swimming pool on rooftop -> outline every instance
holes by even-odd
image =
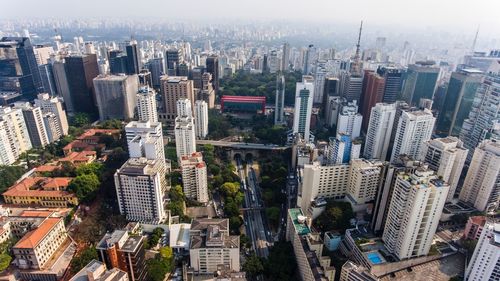
[[[366,253],[366,255],[371,264],[375,264],[373,265],[384,263],[386,262],[384,258],[382,256],[378,251],[372,251],[374,252],[370,252]]]

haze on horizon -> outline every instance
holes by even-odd
[[[315,22],[324,22],[344,24],[357,24],[361,20],[373,25],[380,26],[407,28],[422,30],[436,27],[449,32],[472,31],[481,25],[481,31],[484,35],[499,36],[500,18],[497,14],[500,9],[500,0],[414,0],[410,1],[404,0],[359,0],[355,1],[341,0],[310,0],[306,1],[288,0],[253,0],[249,1],[235,0],[215,0],[211,1],[201,0],[178,1],[166,0],[83,0],[52,0],[48,1],[32,0],[6,0],[0,10],[0,18],[27,20],[34,18],[119,18],[139,19],[156,18],[170,20],[181,20],[185,21],[194,20],[222,20],[226,19],[247,21],[256,20],[269,20]]]

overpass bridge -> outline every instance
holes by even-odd
[[[287,146],[282,146],[271,144],[248,143],[238,142],[223,141],[207,140],[197,140],[196,143],[198,145],[210,144],[214,146],[231,148],[238,149],[261,150],[284,150],[288,148]]]

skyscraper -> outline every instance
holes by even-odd
[[[314,77],[314,96],[313,100],[314,104],[320,104],[322,103],[324,98],[325,80],[327,72],[324,66],[324,62],[317,61],[316,66]]]
[[[452,201],[459,181],[466,158],[468,150],[463,147],[463,143],[456,137],[448,137],[444,138],[439,138],[430,140],[426,142],[426,150],[423,155],[423,159],[429,166],[429,168],[435,171],[437,175],[450,185],[450,189],[447,198],[447,202]]]
[[[437,82],[440,72],[440,68],[433,65],[436,63],[432,61],[423,61],[408,66],[407,75],[403,91],[403,99],[411,105],[418,105],[421,99],[428,99],[432,100],[437,87]]]
[[[0,41],[0,91],[15,91],[20,93],[28,99],[34,98],[36,94],[43,91],[43,85],[41,80],[37,62],[30,39],[26,37],[2,37]]]
[[[25,152],[32,148],[32,146],[29,135],[27,127],[23,115],[22,110],[8,107],[0,107],[0,121],[4,121],[4,127],[8,142],[10,148],[9,149],[12,154],[14,159],[17,160],[23,152]],[[10,162],[12,163],[4,163],[10,166],[14,161]]]
[[[166,63],[165,63],[167,74],[171,76],[175,76],[177,72],[176,70],[180,63],[182,58],[182,53],[180,49],[177,49],[173,48],[168,50],[167,49],[165,57]]]
[[[419,159],[424,151],[426,141],[430,140],[435,121],[435,119],[429,110],[425,109],[420,111],[403,111],[399,120],[395,136],[393,150],[392,148],[391,162],[394,162],[400,155],[404,154],[409,156],[414,159]]]
[[[196,152],[196,145],[195,128],[193,120],[193,117],[189,116],[178,116],[175,120],[175,129],[174,127],[175,134],[176,152],[179,160],[184,156],[188,156],[195,152]]]
[[[465,148],[469,149],[467,164],[471,161],[474,150],[488,135],[497,121],[500,115],[500,76],[493,74],[488,74],[484,79],[477,91],[470,111],[467,119],[463,122],[459,137],[463,142]]]
[[[500,280],[500,223],[487,222],[484,227],[467,268],[465,272],[465,280],[472,281],[495,280]]]
[[[331,127],[336,124],[336,120],[338,115],[338,102],[341,98],[341,94],[339,88],[340,83],[338,78],[330,77],[326,77],[324,85],[323,104],[321,112],[326,121],[327,127]]]
[[[183,190],[186,197],[201,203],[208,203],[209,197],[208,198],[207,175],[207,168],[205,163],[200,152],[195,152],[190,155],[181,157],[180,164],[182,170],[182,174]]]
[[[394,67],[384,67],[386,66],[377,68],[377,74],[384,78],[385,82],[383,95],[382,102],[387,103],[393,103],[399,98],[401,94],[402,78],[402,70]]]
[[[97,58],[95,54],[90,54],[86,55],[73,55],[65,58],[66,77],[68,84],[70,95],[71,103],[73,106],[74,112],[80,112],[87,113],[94,116],[98,113],[96,105],[95,89],[94,91],[93,79],[99,75],[99,71],[97,63]]]
[[[308,46],[308,47],[305,54],[303,67],[302,67],[304,76],[305,75],[308,75],[313,72],[312,71],[313,66],[317,59],[317,51],[315,47],[312,44]]]
[[[367,132],[365,145],[363,154],[366,159],[375,159],[386,160],[393,126],[396,112],[396,108],[394,104],[378,103],[371,109],[370,119]]]
[[[208,133],[208,105],[205,101],[197,100],[195,103],[195,119],[196,133],[196,137],[199,139],[203,139],[207,137]]]
[[[137,109],[138,117],[139,121],[146,122],[148,121],[154,123],[158,122],[157,106],[156,101],[156,91],[148,86],[143,86],[139,88],[139,89],[136,95],[137,101]]]
[[[363,79],[362,76],[352,75],[348,72],[344,71],[342,71],[340,77],[340,83],[341,83],[340,87],[342,95],[347,101],[352,101],[354,100],[359,101],[361,96],[363,83]]]
[[[33,147],[45,147],[49,142],[47,132],[44,123],[42,111],[40,107],[33,107],[30,103],[26,102],[20,102],[16,103],[14,108],[22,110],[22,112],[26,125],[31,143]]]
[[[400,172],[395,181],[394,191],[390,202],[387,219],[382,237],[386,247],[389,251],[400,259],[405,259],[427,255],[429,252],[439,222],[449,189],[449,185],[442,180],[438,179],[434,172],[424,166],[411,173]]]
[[[38,67],[43,87],[43,92],[45,92],[52,96],[53,96],[57,95],[57,91],[56,84],[54,78],[53,69],[52,64],[48,63],[48,64],[39,65]]]
[[[127,74],[131,75],[134,74],[139,74],[139,72],[141,68],[138,51],[137,48],[137,42],[135,41],[131,41],[126,47],[126,54],[127,54],[126,58],[127,64]]]
[[[37,99],[34,100],[35,105],[41,107],[43,113],[47,114],[48,113],[52,113],[56,116],[57,120],[57,127],[58,127],[57,131],[60,131],[61,136],[67,135],[69,127],[68,125],[67,116],[60,98],[55,97],[51,97],[46,93],[42,93],[37,96]]]
[[[159,58],[154,58],[150,60],[147,64],[147,67],[151,73],[152,79],[153,87],[158,88],[160,87],[160,79],[162,75],[166,74],[165,70],[164,59],[161,57],[157,57]]]
[[[201,87],[198,92],[197,99],[205,101],[211,109],[215,107],[215,91],[212,84],[212,76],[210,73],[206,72],[202,74],[201,79]]]
[[[166,218],[164,206],[164,186],[162,186],[163,178],[165,175],[162,171],[162,166],[161,159],[152,160],[142,157],[138,158],[134,157],[129,159],[123,164],[121,168],[116,171],[114,176],[116,192],[118,199],[120,213],[125,216],[128,221],[132,221],[156,224],[163,222]]]
[[[211,55],[206,58],[206,71],[210,73],[212,76],[212,85],[213,85],[216,92],[217,94],[219,90],[219,76],[220,78],[219,71],[219,58],[215,55]]]
[[[52,65],[53,74],[56,87],[58,95],[62,97],[64,101],[65,108],[67,112],[74,112],[74,108],[71,97],[69,86],[69,82],[67,78],[66,69],[64,61],[55,61]]]
[[[93,79],[99,113],[99,117],[101,121],[112,119],[116,119],[125,120],[134,118],[136,106],[136,97],[138,90],[138,80],[137,75],[101,75]]]
[[[186,99],[190,100],[192,109],[194,106],[194,94],[193,81],[188,79],[187,77],[167,76],[163,76],[160,81],[161,85],[161,92],[165,106],[165,118],[167,122],[173,122],[178,115],[177,108],[177,101],[181,99]]]
[[[149,159],[162,159],[164,163],[165,158],[163,141],[162,124],[158,122],[149,122],[132,121],[125,126],[126,138],[130,157],[145,157]],[[150,147],[145,150],[145,146]],[[148,142],[144,145],[144,141]],[[132,141],[136,139],[135,143]]]
[[[479,211],[485,211],[491,209],[499,208],[500,192],[500,187],[498,183],[500,180],[500,143],[495,140],[484,140],[475,150],[462,189],[459,196],[460,200],[470,203]]]
[[[282,71],[288,71],[290,67],[290,44],[288,43],[284,43],[282,49],[281,68]]]
[[[363,82],[363,88],[361,100],[360,99],[361,115],[363,116],[362,129],[365,132],[367,132],[371,112],[373,107],[378,103],[383,102],[383,98],[385,85],[385,79],[376,73],[372,71],[365,71]]]
[[[314,91],[314,87],[313,78],[310,76],[302,76],[302,82],[297,82],[296,87],[295,106],[294,113],[293,134],[300,133],[304,140],[309,141],[310,135],[310,126],[312,110],[313,102]]]
[[[339,133],[334,137],[330,137],[327,152],[327,159],[329,164],[336,164],[349,163],[351,160],[359,158],[361,151],[361,143],[358,141],[353,141],[349,134]]]
[[[365,204],[374,201],[379,184],[383,169],[384,163],[380,161],[370,161],[363,159],[352,159],[350,165],[348,188],[348,197],[353,204]]]
[[[128,58],[126,54],[125,54],[120,50],[112,50],[108,53],[110,73],[113,74],[119,74],[128,73]]]
[[[337,134],[344,134],[349,135],[352,140],[360,136],[361,128],[363,117],[362,115],[358,113],[358,106],[356,100],[343,105],[338,117],[337,124]]]
[[[463,69],[463,70],[452,73],[444,99],[442,108],[439,112],[436,128],[436,133],[445,136],[451,135],[458,136],[462,128],[463,123],[468,117],[470,111],[471,111],[476,92],[482,81],[482,72],[474,69]]]
[[[284,113],[284,109],[285,87],[285,80],[283,75],[277,75],[276,88],[275,101],[274,124],[277,125],[281,125],[285,123],[286,123]]]

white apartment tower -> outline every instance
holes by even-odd
[[[392,129],[394,125],[394,120],[396,112],[395,104],[378,103],[372,108],[370,116],[363,156],[368,159],[375,159],[384,160],[386,159],[391,136]]]
[[[208,133],[208,103],[202,100],[197,100],[195,103],[195,121],[196,137],[199,139],[203,139],[207,137]]]
[[[500,143],[494,140],[484,140],[475,150],[462,189],[459,196],[460,200],[473,204],[476,209],[483,211],[493,208],[498,208],[500,197]]]
[[[424,151],[426,141],[430,140],[435,122],[435,118],[429,110],[425,109],[426,110],[414,111],[403,111],[398,123],[398,125],[394,141],[394,145],[391,157],[391,164],[402,154],[408,155],[414,159],[420,159]]]
[[[374,201],[379,184],[384,164],[380,161],[370,161],[363,159],[355,159],[351,160],[349,173],[348,190],[349,197],[353,202],[355,204],[363,204]]]
[[[382,238],[388,250],[400,259],[405,259],[427,255],[431,247],[433,237],[437,228],[448,193],[449,189],[449,185],[442,180],[438,179],[434,172],[424,166],[417,169],[412,173],[401,172],[397,175],[392,196],[387,214],[387,218]]]
[[[175,120],[175,136],[176,150],[177,156],[179,160],[184,156],[188,156],[195,152],[196,152],[196,142],[195,129],[194,122],[192,117],[177,117]]]
[[[162,223],[166,217],[164,206],[164,193],[162,185],[162,181],[165,176],[162,172],[162,164],[160,159],[156,160],[151,160],[144,157],[139,158],[131,158],[119,169],[115,172],[115,186],[118,199],[120,213],[125,216],[128,221],[140,222],[154,224]]]
[[[137,100],[137,107],[138,117],[139,121],[145,122],[149,121],[153,123],[158,122],[158,118],[156,98],[156,92],[151,88],[147,86],[141,86],[138,91],[136,96]]]
[[[424,162],[428,164],[430,169],[434,170],[438,176],[450,185],[450,190],[446,201],[449,202],[453,199],[458,182],[467,157],[468,150],[463,147],[463,143],[458,138],[449,136],[445,138],[439,138],[428,141],[425,143],[426,147],[426,151],[422,154]]]
[[[28,102],[19,102],[21,103],[16,103],[14,108],[22,110],[22,112],[26,125],[31,142],[33,147],[44,147],[49,144],[49,141],[44,122],[42,111],[40,107],[34,107]]]
[[[155,159],[160,159],[165,160],[162,128],[162,124],[158,122],[150,122],[130,121],[125,127],[126,137],[129,150],[130,157],[144,157],[146,154],[145,150],[145,146],[140,145],[140,150],[137,150],[135,144],[146,141],[149,143],[154,142],[150,145],[154,148]],[[147,158],[153,159],[152,156]],[[135,142],[132,141],[135,139]]]
[[[205,163],[200,152],[196,152],[191,155],[182,157],[180,165],[182,170],[182,174],[183,190],[186,197],[190,199],[195,200],[201,203],[207,203],[209,199],[208,196],[207,173],[207,168]]]
[[[188,99],[179,99],[176,104],[177,114],[178,114],[177,117],[193,117],[193,113],[191,103],[192,102]]]
[[[465,280],[472,281],[495,280],[500,280],[500,223],[487,222],[484,227],[473,254],[465,273]]]
[[[51,97],[46,93],[41,93],[43,94],[38,94],[37,99],[34,100],[35,105],[41,108],[43,113],[52,113],[56,115],[58,124],[59,130],[63,136],[68,134],[69,124],[68,126],[67,116],[62,103],[60,99],[56,97]]]
[[[358,106],[356,100],[350,102],[346,105],[342,106],[342,108],[339,114],[337,121],[337,134],[341,133],[351,136],[351,139],[354,139],[360,136],[361,126],[363,117],[358,112]]]
[[[6,134],[5,136],[9,142],[3,144],[8,144],[9,149],[12,153],[13,157],[17,160],[23,152],[25,152],[32,148],[32,146],[29,135],[27,127],[24,119],[23,114],[21,109],[15,109],[8,107],[0,107],[0,121],[5,121],[4,126]],[[4,163],[8,165],[14,163],[13,162],[9,163]]]
[[[314,90],[314,80],[312,76],[302,76],[302,82],[297,82],[296,87],[295,106],[294,111],[293,134],[300,133],[305,141],[309,142],[310,136],[310,123],[311,119],[313,102]]]
[[[16,157],[13,150],[12,149],[11,142],[8,135],[9,129],[8,125],[6,121],[0,121],[0,165],[9,165],[15,162],[17,158]]]

